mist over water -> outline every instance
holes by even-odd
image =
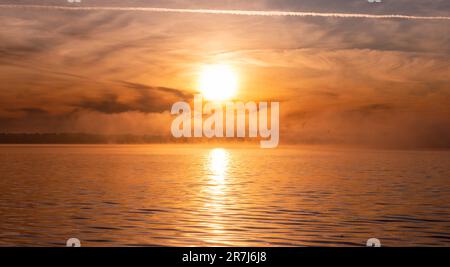
[[[368,238],[379,238],[384,246],[450,246],[450,152],[396,151],[314,150],[292,146],[271,150],[262,150],[258,148],[218,148],[182,145],[90,146],[0,146],[0,246],[64,246],[67,239],[73,237],[80,239],[83,246],[364,246]]]

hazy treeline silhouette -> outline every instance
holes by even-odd
[[[0,133],[0,144],[146,144],[169,143],[221,143],[236,142],[255,143],[259,140],[252,140],[248,138],[229,138],[220,140],[216,139],[200,138],[179,138],[145,135],[134,135],[130,134],[114,135],[91,134],[83,133]]]
[[[168,138],[151,136],[127,135],[103,135],[97,134],[75,133],[2,133],[0,136],[0,143],[5,144],[110,144],[122,144],[145,143],[165,143],[172,141]]]

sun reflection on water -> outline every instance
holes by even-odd
[[[208,243],[215,244],[224,244],[225,230],[224,231],[225,223],[224,218],[226,211],[225,207],[227,200],[227,176],[230,159],[230,153],[226,150],[221,148],[217,148],[210,151],[208,155],[207,165],[208,173],[208,181],[205,192],[208,200],[205,204],[205,208],[208,212],[209,220],[208,226],[210,229],[210,235],[205,239]]]
[[[212,150],[209,155],[209,170],[211,174],[211,178],[213,183],[218,184],[222,184],[225,182],[227,170],[229,159],[229,155],[227,151],[224,149],[218,148]]]

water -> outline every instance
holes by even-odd
[[[304,149],[297,147],[287,147],[275,150],[262,150],[258,148],[218,148],[180,145],[149,145],[145,146],[0,146],[0,246],[63,246],[68,238],[75,237],[81,240],[83,246],[363,246],[368,238],[377,237],[385,246],[450,246],[450,152],[351,151]]]

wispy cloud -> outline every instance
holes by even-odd
[[[1,8],[18,8],[41,9],[63,10],[84,11],[128,11],[151,12],[176,13],[187,13],[206,14],[229,15],[254,16],[270,16],[278,17],[282,16],[287,17],[318,17],[341,18],[351,18],[374,19],[395,19],[418,20],[450,20],[450,17],[446,16],[420,16],[396,14],[376,14],[354,13],[335,13],[313,12],[291,11],[272,11],[250,10],[236,10],[214,9],[190,9],[168,8],[146,7],[117,7],[95,6],[61,6],[39,5],[0,5]]]

